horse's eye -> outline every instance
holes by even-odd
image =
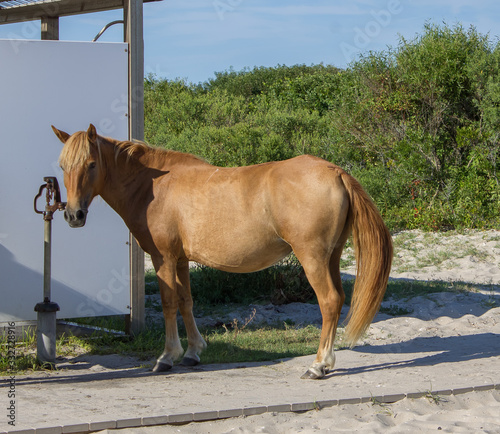
[[[89,165],[89,169],[95,169],[96,165],[96,162],[91,162]]]

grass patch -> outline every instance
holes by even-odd
[[[498,234],[492,235],[494,234],[486,234],[483,236],[483,240],[486,240],[484,241],[489,242],[500,241],[500,235]]]
[[[455,239],[450,238],[461,233],[455,231],[432,233],[423,233],[415,231],[401,233],[396,235],[393,240],[395,253],[393,263],[393,270],[400,273],[407,272],[418,271],[423,268],[433,266],[439,269],[444,266],[446,269],[457,268],[457,260],[471,256],[480,261],[485,261],[492,260],[488,252],[472,244],[470,240],[459,237]],[[497,237],[493,235],[485,241],[493,240]],[[487,238],[488,234],[483,236],[483,240]],[[434,246],[429,250],[428,246]]]
[[[416,239],[419,235],[419,232],[415,231],[404,231],[399,233],[393,237],[393,244],[395,249],[405,247],[412,246],[412,242],[416,240]]]
[[[431,252],[426,256],[421,258],[417,258],[417,264],[416,264],[418,268],[422,268],[430,266],[434,266],[438,267],[444,262],[453,258],[458,257],[450,250],[443,250],[441,251]]]
[[[355,265],[355,253],[353,244],[351,238],[349,238],[343,250],[342,255],[340,261],[340,266],[341,270],[347,268],[349,268]]]
[[[15,357],[13,361],[8,355],[8,347],[7,336],[0,336],[0,376],[13,375],[17,372],[21,372],[33,369],[37,369],[37,362],[35,352],[37,352],[32,350],[36,347],[36,336],[32,333],[27,332],[22,340],[16,341],[15,346]]]
[[[125,332],[126,326],[125,319],[124,315],[109,315],[111,316],[89,317],[85,317],[67,320],[73,323],[89,326],[98,329],[103,329],[104,332],[108,330],[112,331]]]
[[[284,325],[276,327],[264,327],[255,329],[231,330],[227,329],[211,330],[203,330],[202,334],[207,342],[208,346],[201,356],[202,363],[226,363],[267,361],[313,354],[317,352],[321,330],[316,327],[310,325],[303,328],[294,328]]]
[[[30,370],[34,370],[41,369],[38,365],[35,354],[25,354],[21,349],[17,355],[13,366],[11,366],[8,358],[3,355],[3,350],[0,359],[0,376],[15,375],[16,373],[23,372]],[[0,344],[1,345],[3,348],[3,344]]]
[[[429,294],[443,292],[466,292],[471,291],[472,288],[470,284],[457,282],[433,281],[401,280],[390,280],[388,284],[386,293],[384,299],[405,300],[415,297],[421,296],[425,296]]]
[[[438,405],[438,404],[443,402],[447,402],[447,400],[442,397],[431,391],[427,391],[424,397],[430,402],[435,404]]]
[[[208,346],[201,356],[202,363],[258,362],[305,355],[315,354],[319,343],[320,331],[317,327],[309,326],[302,328],[295,328],[284,325],[257,327],[236,326],[199,329]],[[103,333],[94,335],[90,338],[78,338],[82,346],[86,347],[89,354],[119,354],[137,357],[142,360],[149,360],[159,356],[163,350],[164,344],[164,334],[163,327],[149,328],[132,339],[125,337],[113,336]],[[179,330],[182,346],[187,349],[187,338],[184,330],[181,326]]]
[[[474,246],[468,246],[463,252],[461,257],[472,256],[476,257],[478,260],[483,261],[487,261],[490,257],[490,255],[486,252],[482,250],[480,250]]]

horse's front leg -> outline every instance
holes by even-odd
[[[206,347],[206,343],[197,328],[193,313],[193,302],[191,294],[189,274],[189,262],[186,260],[178,263],[177,268],[177,293],[179,310],[182,316],[186,329],[188,341],[188,348],[182,360],[182,365],[191,366],[197,365],[200,361],[199,355]]]
[[[165,322],[165,347],[164,351],[157,361],[153,369],[154,372],[162,372],[171,369],[175,361],[179,359],[183,353],[183,349],[179,338],[177,326],[177,315],[178,305],[176,277],[176,261],[163,259],[157,260],[153,259],[159,284],[162,305]]]

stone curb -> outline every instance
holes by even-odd
[[[356,404],[369,402],[389,404],[408,398],[416,399],[430,395],[459,395],[472,392],[482,392],[496,389],[500,391],[500,384],[490,384],[480,386],[432,391],[403,393],[399,394],[377,395],[353,398],[349,398],[287,404],[279,404],[267,406],[248,407],[213,411],[167,415],[153,416],[96,422],[37,428],[29,428],[18,430],[0,431],[0,434],[78,434],[89,433],[106,429],[111,429],[145,427],[173,424],[219,420],[235,417],[256,415],[265,413],[290,412],[302,412],[343,405]]]

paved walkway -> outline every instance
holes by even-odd
[[[500,387],[500,332],[440,338],[436,337],[417,338],[400,344],[358,347],[353,350],[341,350],[337,352],[337,368],[324,379],[319,381],[301,380],[300,376],[312,362],[314,355],[271,363],[218,365],[203,365],[193,368],[175,367],[167,374],[154,375],[146,368],[109,369],[106,365],[107,358],[94,356],[87,362],[61,366],[59,371],[50,373],[42,372],[16,377],[16,427],[7,425],[5,414],[0,420],[0,433],[21,430],[25,433],[42,434],[98,431],[102,429],[147,426],[169,423],[205,420],[280,411],[297,411],[341,404],[365,402],[375,397],[378,401],[393,402],[406,397],[419,397],[431,391],[436,394],[457,394]],[[8,380],[1,380],[0,401],[4,414],[7,404]]]

